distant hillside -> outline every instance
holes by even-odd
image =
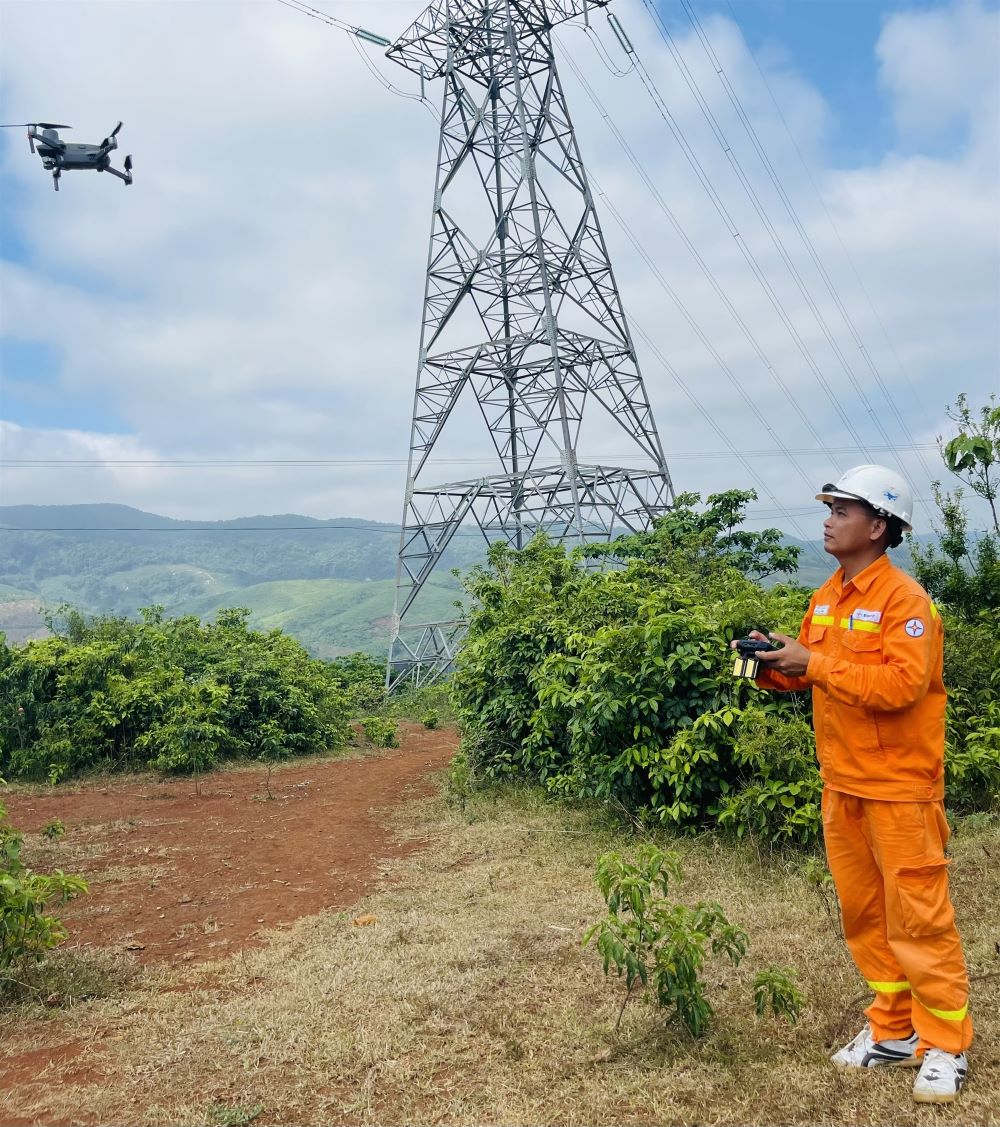
[[[260,516],[213,522],[175,520],[120,505],[74,505],[70,506],[0,506],[0,627],[13,642],[45,634],[39,611],[68,603],[87,613],[134,615],[139,607],[161,603],[171,615],[190,613],[209,616],[221,606],[249,606],[254,624],[264,627],[279,625],[299,637],[312,652],[324,656],[361,648],[384,653],[392,605],[399,526],[356,518],[322,520],[298,515]],[[456,536],[435,581],[421,595],[417,610],[431,618],[448,618],[459,589],[448,569],[466,568],[483,557],[479,537]]]
[[[298,515],[260,516],[213,522],[182,521],[111,504],[58,506],[0,506],[0,629],[14,642],[45,634],[41,614],[66,602],[86,613],[134,615],[141,606],[162,604],[170,615],[193,614],[208,618],[224,606],[249,606],[256,627],[280,627],[299,638],[315,655],[327,657],[357,649],[386,652],[399,532],[398,526],[356,518],[316,519]],[[457,534],[435,575],[414,609],[421,622],[450,618],[460,590],[449,569],[466,569],[484,557],[479,534]],[[814,551],[804,553],[798,581],[816,587],[829,573],[833,563]],[[899,566],[909,566],[904,548],[893,555]]]

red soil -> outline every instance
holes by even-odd
[[[197,791],[193,779],[148,780],[124,779],[100,788],[63,788],[39,795],[8,795],[4,798],[12,824],[25,834],[37,833],[53,819],[65,823],[65,845],[95,853],[92,860],[61,866],[86,876],[92,891],[59,910],[73,946],[125,950],[144,963],[185,964],[218,958],[265,942],[265,932],[327,909],[350,909],[374,886],[380,861],[410,854],[425,844],[419,840],[400,841],[389,825],[392,809],[433,790],[432,774],[445,766],[458,746],[454,731],[428,731],[417,725],[401,725],[402,747],[356,759],[321,761],[275,769],[267,785],[265,770],[220,771],[201,778]],[[44,1073],[48,1083],[68,1075],[83,1044],[73,1041],[0,1057],[0,1090],[33,1087]]]

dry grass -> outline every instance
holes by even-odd
[[[102,1040],[84,1069],[34,1098],[22,1089],[0,1093],[0,1113],[25,1115],[44,1107],[50,1118],[91,1115],[101,1122],[152,1124],[238,1123],[262,1105],[257,1123],[336,1124],[1000,1124],[1000,977],[983,977],[974,983],[973,1003],[978,1033],[968,1091],[956,1107],[918,1109],[910,1101],[911,1072],[844,1074],[828,1065],[829,1047],[854,1034],[861,1020],[860,984],[817,890],[804,878],[801,862],[770,862],[707,840],[681,841],[685,876],[679,897],[716,900],[751,933],[752,949],[742,967],[713,966],[708,976],[717,1013],[710,1035],[696,1044],[674,1025],[644,1035],[655,1014],[650,1005],[629,1005],[618,1041],[612,1035],[621,984],[605,979],[595,952],[580,948],[581,934],[603,909],[593,879],[594,858],[606,848],[628,848],[620,833],[583,812],[546,806],[529,794],[479,797],[460,815],[434,800],[410,806],[400,831],[434,839],[433,848],[385,868],[383,887],[351,912],[312,917],[275,936],[268,948],[196,970],[143,979],[126,994],[55,1015],[67,1039]],[[955,837],[954,891],[973,975],[997,975],[1000,829],[995,822]],[[809,1000],[798,1026],[753,1018],[749,984],[756,970],[771,964],[794,966]],[[26,1013],[0,1021],[0,1036],[16,1033]],[[374,926],[358,927],[351,920],[366,912],[378,917]]]

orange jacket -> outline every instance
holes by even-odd
[[[763,687],[785,691],[812,688],[814,723],[821,778],[830,789],[861,797],[892,801],[930,801],[944,798],[944,723],[946,696],[942,678],[944,630],[935,607],[921,586],[882,556],[845,584],[841,568],[814,593],[797,639],[812,652],[804,677],[791,678],[761,666],[756,682]]]

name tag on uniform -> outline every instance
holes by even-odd
[[[829,614],[829,604],[819,605],[815,606],[814,610],[814,614],[821,615],[825,615]]]
[[[883,613],[879,610],[856,609],[852,613],[850,617],[855,621],[874,623],[879,624]]]

